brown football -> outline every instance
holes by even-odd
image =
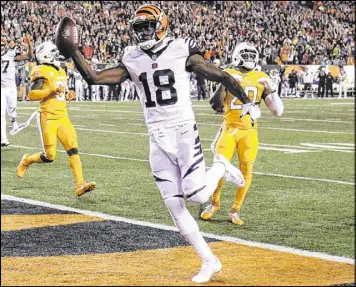
[[[63,17],[65,18],[62,18],[58,25],[56,29],[55,38],[55,43],[57,47],[60,52],[66,59],[70,58],[73,54],[78,48],[80,40],[79,31],[78,27],[72,19],[68,17]]]

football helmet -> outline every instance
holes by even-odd
[[[149,50],[155,46],[160,42],[167,36],[168,24],[168,19],[164,11],[160,8],[154,5],[147,4],[138,8],[135,12],[134,18],[131,23],[133,37],[135,38],[137,42],[139,47],[144,50]]]
[[[38,63],[41,64],[48,64],[56,66],[57,68],[61,67],[61,65],[60,61],[66,60],[65,59],[65,57],[61,55],[55,44],[51,42],[44,42],[39,45],[36,49],[35,53],[35,57]]]
[[[213,62],[213,65],[219,68],[221,64],[221,61],[219,59],[215,59]]]
[[[9,48],[8,46],[8,42],[6,38],[6,37],[1,36],[1,54],[2,56],[6,54]]]
[[[232,57],[232,64],[237,67],[243,67],[249,70],[253,70],[256,66],[259,60],[259,54],[257,50],[253,44],[247,42],[243,42],[236,46],[236,47],[233,52]]]

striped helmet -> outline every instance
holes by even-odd
[[[168,23],[168,19],[164,11],[160,8],[154,5],[147,4],[138,8],[135,12],[134,18],[131,23],[131,26],[133,30],[133,35],[137,42],[139,47],[144,50],[148,50],[154,47],[158,43],[162,41],[167,35]]]

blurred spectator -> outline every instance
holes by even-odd
[[[325,90],[326,78],[327,76],[324,69],[322,69],[319,74],[318,79],[318,94],[317,96],[319,99],[320,95],[323,99],[324,98]]]
[[[296,93],[298,81],[298,76],[296,71],[294,70],[292,70],[288,77],[289,81],[289,92],[291,99],[294,96],[296,96]]]
[[[355,32],[355,7],[352,1],[312,1],[312,6],[308,1],[184,1],[153,1],[152,3],[160,6],[167,14],[169,19],[171,36],[178,37],[192,37],[196,39],[202,50],[205,59],[211,62],[219,55],[222,66],[231,62],[231,54],[236,45],[244,40],[255,44],[261,55],[260,64],[286,63],[317,64],[321,62],[338,64],[349,63],[354,63],[355,51],[355,42],[353,36]],[[2,34],[5,30],[10,38],[15,40],[21,37],[23,33],[28,32],[36,46],[47,40],[53,40],[56,26],[63,14],[74,18],[81,29],[81,48],[86,58],[90,59],[95,56],[98,62],[114,63],[119,60],[125,47],[134,43],[130,35],[130,27],[129,23],[135,10],[146,1],[93,1],[89,2],[79,1],[1,1]]]
[[[331,97],[333,97],[333,85],[334,79],[332,75],[331,76],[331,72],[330,71],[326,77],[326,97],[328,97],[328,93],[330,90],[331,94]]]

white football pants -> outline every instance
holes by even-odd
[[[6,110],[11,121],[15,121],[17,116],[16,107],[17,109],[17,88],[15,84],[14,86],[8,87],[1,87],[1,142],[6,142],[7,140],[6,123]]]
[[[75,83],[75,89],[76,97],[76,101],[83,101],[84,99],[83,86],[81,82],[82,81],[77,81],[79,82]]]

